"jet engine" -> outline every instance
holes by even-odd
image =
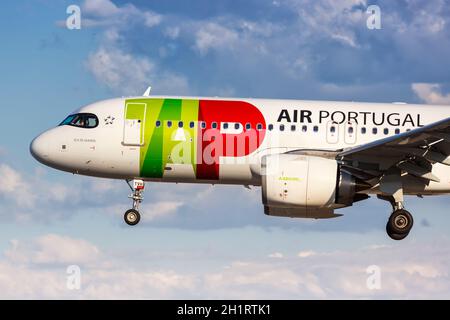
[[[285,154],[269,155],[262,159],[262,196],[266,214],[276,216],[315,218],[333,218],[341,215],[334,214],[334,209],[350,206],[355,202],[369,198],[366,194],[357,194],[360,190],[368,189],[370,186],[362,181],[360,181],[340,167],[336,160],[307,155]]]

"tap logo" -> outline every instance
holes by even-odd
[[[126,101],[125,118],[128,122],[138,122],[142,140],[140,159],[141,177],[162,178],[167,165],[174,164],[190,165],[197,179],[212,180],[218,180],[220,175],[220,160],[225,157],[235,159],[241,158],[249,155],[261,145],[265,136],[266,122],[260,110],[252,104],[242,101],[197,100],[179,99],[145,99],[130,99]]]

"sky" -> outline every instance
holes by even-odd
[[[420,103],[429,104],[450,104],[450,6],[443,0],[418,1],[318,0],[209,0],[119,1],[6,0],[0,5],[0,96],[1,100],[0,155],[0,298],[5,299],[301,299],[450,299],[450,201],[448,197],[406,198],[407,209],[414,214],[415,225],[408,238],[400,242],[391,241],[385,233],[385,225],[391,209],[387,203],[372,198],[342,210],[343,217],[322,221],[268,217],[263,214],[260,190],[234,186],[212,186],[176,184],[148,184],[141,212],[143,221],[132,229],[123,223],[123,212],[130,207],[126,182],[75,176],[39,165],[29,154],[29,142],[41,132],[56,125],[72,111],[84,105],[107,98],[140,94],[151,84],[152,94]],[[68,30],[66,26],[67,9],[71,4],[81,7],[81,29]],[[368,29],[366,10],[372,4],[380,7],[381,29]],[[70,266],[76,266],[81,276],[79,287],[70,286]],[[367,285],[376,269],[379,286]]]

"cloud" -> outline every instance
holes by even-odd
[[[89,69],[93,74],[97,80],[105,84],[112,89],[118,90],[120,89],[126,92],[132,92],[137,94],[137,89],[146,87],[144,86],[149,83],[148,78],[148,74],[154,70],[154,66],[147,58],[139,58],[137,59],[129,54],[124,53],[119,50],[110,51],[102,47],[89,56],[87,63]]]
[[[9,248],[4,252],[3,257],[0,261],[0,285],[2,289],[0,297],[9,299],[20,298],[30,299],[34,298],[53,299],[83,298],[94,299],[116,299],[120,297],[127,299],[160,298],[173,296],[185,289],[193,289],[194,281],[192,275],[186,275],[169,270],[149,270],[138,266],[132,267],[122,267],[128,261],[117,261],[113,254],[109,256],[87,241],[54,234],[47,234],[27,242],[12,240]],[[67,288],[67,277],[66,268],[70,265],[80,266],[82,291],[72,291]]]
[[[139,23],[146,27],[151,28],[160,24],[164,17],[150,10],[146,10],[138,9],[135,5],[128,3],[122,6],[118,6],[109,0],[85,0],[82,5],[82,27],[124,27],[132,23]]]
[[[316,255],[316,252],[312,251],[308,250],[310,251],[302,251],[298,253],[298,257],[302,258],[306,258]]]
[[[74,187],[69,187],[63,184],[57,183],[52,183],[39,179],[43,177],[38,174],[25,178],[23,173],[4,163],[0,163],[0,176],[2,180],[0,187],[0,195],[3,199],[2,207],[0,210],[0,217],[9,219],[9,221],[14,220],[24,222],[32,220],[49,219],[54,218],[54,215],[44,212],[50,202],[52,205],[64,203],[69,197],[75,201],[77,193]],[[51,213],[57,214],[57,210],[50,210]],[[44,211],[39,216],[39,208]]]
[[[36,239],[31,243],[23,243],[17,240],[11,240],[11,246],[4,254],[7,259],[20,264],[58,264],[69,265],[74,263],[83,265],[88,264],[94,261],[98,262],[99,255],[99,251],[97,247],[82,239],[75,239],[65,236],[53,234],[47,234]]]
[[[148,11],[143,13],[144,19],[144,25],[151,28],[160,24],[162,20],[162,16],[153,12],[150,12]]]
[[[188,15],[185,8],[164,9],[164,14],[158,13],[158,5],[147,6],[143,4],[138,7],[130,3],[116,5],[109,1],[104,0],[93,3],[86,16],[98,23],[113,21],[113,25],[102,25],[105,35],[96,51],[91,53],[89,68],[98,81],[120,94],[140,94],[151,82],[156,93],[167,94],[193,95],[193,91],[199,91],[201,95],[234,95],[271,97],[343,100],[407,101],[413,98],[410,88],[412,82],[441,82],[447,75],[439,65],[446,65],[450,51],[446,6],[439,0],[428,3],[412,2],[405,6],[398,3],[385,3],[381,4],[382,30],[369,30],[366,26],[368,1],[364,0],[331,1],[291,0],[280,2],[248,3],[238,10],[227,5],[221,7],[210,3],[211,14]],[[120,57],[131,57],[132,61],[142,64],[145,77],[139,72],[133,78],[124,70],[105,70],[100,54],[104,51],[121,61]],[[119,38],[110,46],[104,43],[108,33],[113,33]],[[261,8],[271,10],[269,15],[260,15]],[[128,79],[119,85],[117,79]],[[434,52],[433,59],[428,59],[430,52]],[[383,97],[374,92],[384,91]],[[335,87],[343,90],[329,90]]]
[[[220,50],[227,49],[231,49],[238,40],[238,34],[234,31],[214,23],[209,22],[201,26],[196,32],[195,47],[202,55],[206,54],[210,49]]]
[[[153,88],[152,92],[160,94],[188,94],[191,90],[187,80],[184,76],[162,67],[158,62],[147,55],[132,53],[131,47],[123,33],[134,26],[151,28],[159,25],[163,20],[163,16],[149,10],[138,9],[132,3],[119,7],[108,0],[97,0],[92,3],[85,1],[87,15],[99,20],[95,23],[101,24],[104,29],[97,49],[89,54],[85,64],[88,70],[100,84],[104,85],[117,94],[126,95],[141,95],[150,84]],[[109,25],[102,25],[104,20]]]
[[[186,94],[190,91],[187,80],[183,76],[159,69],[151,60],[145,57],[138,57],[124,52],[117,48],[109,48],[101,47],[95,52],[89,55],[87,62],[87,66],[97,80],[111,89],[116,92],[128,95],[140,95],[151,84],[159,93],[172,94]]]
[[[146,208],[143,213],[143,218],[144,222],[150,222],[155,220],[156,219],[161,219],[162,217],[166,217],[172,215],[173,215],[178,212],[177,211],[183,204],[183,202],[177,201],[162,201],[160,202],[152,203],[151,208]]]
[[[417,96],[424,102],[428,104],[435,104],[450,105],[450,94],[442,94],[441,87],[439,84],[421,83],[412,83],[412,89]]]
[[[285,256],[281,253],[279,252],[275,252],[273,253],[268,255],[269,258],[280,259],[281,259]]]
[[[0,219],[11,222],[12,221],[24,224],[43,223],[53,223],[70,218],[84,210],[95,210],[101,205],[109,201],[122,192],[126,199],[125,183],[123,189],[118,186],[118,181],[70,175],[70,184],[66,181],[58,181],[55,176],[50,177],[47,170],[40,167],[36,168],[33,172],[19,171],[14,167],[4,163],[0,163],[0,197],[1,201],[0,212]]]
[[[292,0],[287,2],[288,7],[297,14],[298,18],[297,22],[307,33],[312,34],[321,38],[326,38],[354,48],[359,47],[355,30],[357,25],[364,26],[367,17],[364,8],[368,6],[366,0],[346,0],[337,2],[328,0],[322,1],[307,1]]]
[[[23,178],[21,173],[17,171],[8,165],[0,163],[0,176],[1,180],[0,187],[0,196],[6,197],[11,199],[20,207],[31,208],[35,204],[36,198],[31,189],[28,183]]]
[[[431,298],[444,299],[450,297],[449,265],[450,247],[447,239],[439,239],[440,246],[430,243],[414,244],[414,250],[405,250],[403,244],[390,247],[376,245],[359,249],[321,252],[300,262],[294,253],[285,254],[283,259],[272,259],[254,255],[243,260],[230,256],[221,266],[204,268],[186,268],[181,264],[176,264],[162,255],[156,264],[148,248],[142,248],[142,253],[135,252],[141,259],[132,259],[116,250],[105,251],[86,241],[53,234],[48,234],[26,241],[13,240],[0,259],[0,297],[4,299],[18,298],[37,299],[162,299],[294,299],[315,298],[348,299],[389,298],[426,299]],[[67,265],[79,265],[81,270],[81,290],[73,291],[67,289]],[[367,286],[367,280],[373,273],[368,272],[368,266],[377,266],[380,272],[380,290],[371,290]],[[211,258],[206,254],[187,253],[182,259],[195,259],[197,264],[203,265]],[[170,261],[172,268],[162,268],[161,264]]]
[[[179,37],[180,33],[180,28],[175,26],[176,27],[167,27],[164,31],[164,35],[173,40],[177,39]]]
[[[101,17],[107,17],[111,16],[116,15],[120,12],[120,10],[112,1],[108,0],[86,0],[83,4],[83,11],[84,11],[88,14],[90,14]]]
[[[5,193],[11,193],[18,189],[20,187],[24,185],[21,175],[16,171],[9,166],[5,164],[1,164],[0,167],[0,175],[2,178],[2,182],[0,185],[0,192]]]

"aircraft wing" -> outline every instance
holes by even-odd
[[[441,163],[446,165],[450,165],[450,117],[420,128],[352,148],[344,149],[337,154],[336,159],[340,161],[344,170],[363,180],[368,180],[382,176],[385,172],[393,167],[396,167],[409,174],[422,180],[426,185],[431,181],[439,182],[439,178],[432,173],[432,165],[435,163]]]

